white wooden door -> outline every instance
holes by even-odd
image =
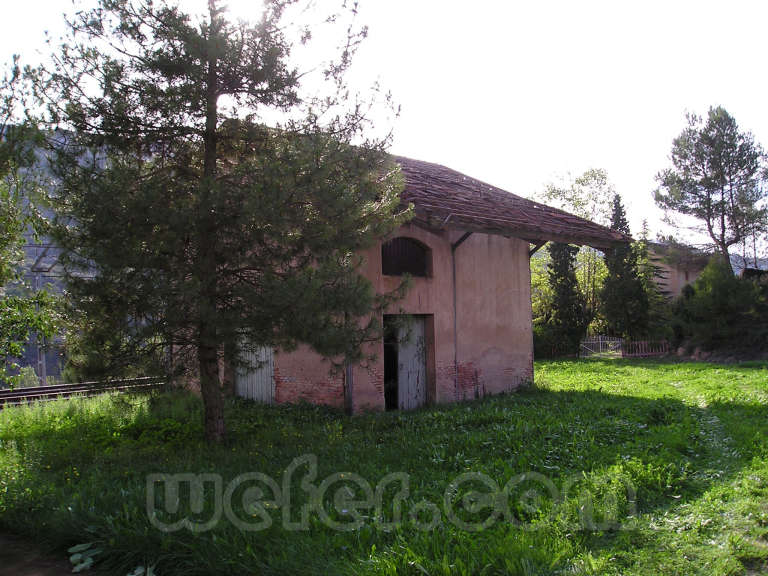
[[[272,348],[262,347],[245,351],[242,354],[243,363],[235,372],[235,389],[238,396],[264,403],[273,403],[275,393],[274,370],[274,356]]]
[[[424,405],[426,400],[427,383],[425,317],[412,316],[405,325],[399,327],[398,340],[398,403],[399,409],[404,410],[414,409]]]

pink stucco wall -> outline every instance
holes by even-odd
[[[390,308],[386,313],[431,315],[426,327],[433,345],[428,352],[427,373],[429,382],[428,397],[430,402],[443,403],[509,391],[530,380],[533,374],[533,357],[528,243],[519,239],[475,233],[456,249],[456,331],[458,338],[454,340],[454,293],[452,275],[451,244],[461,237],[461,232],[432,232],[407,224],[392,236],[410,236],[428,246],[432,253],[432,276],[425,278],[413,278],[406,296]],[[277,352],[275,356],[276,402],[293,402],[302,400],[339,406],[344,404],[344,374],[330,374],[330,363],[306,347],[289,353]],[[383,341],[369,347],[377,360],[352,369],[352,403],[355,411],[384,409],[383,370]],[[381,246],[367,251],[364,272],[379,292],[392,291],[402,279],[381,275]]]
[[[692,266],[688,267],[672,265],[660,259],[654,261],[654,265],[659,269],[656,279],[656,282],[659,288],[673,298],[679,297],[682,293],[684,287],[689,284],[693,284],[703,270],[703,266]]]

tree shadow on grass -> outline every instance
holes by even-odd
[[[710,401],[704,406],[666,392],[614,390],[587,382],[585,389],[532,389],[504,396],[404,413],[371,414],[350,418],[332,410],[303,406],[269,408],[235,401],[229,409],[232,438],[222,447],[189,446],[146,431],[174,431],[196,412],[196,401],[168,399],[159,402],[139,419],[121,424],[139,435],[114,436],[116,420],[85,421],[82,427],[40,423],[28,431],[15,429],[35,457],[24,460],[18,474],[3,474],[6,492],[0,495],[0,524],[26,534],[42,535],[63,546],[95,540],[112,554],[112,565],[129,567],[132,562],[154,561],[162,574],[232,574],[253,572],[306,574],[349,573],[418,573],[419,567],[433,574],[544,571],[570,563],[579,552],[579,542],[591,550],[609,549],[627,533],[584,530],[577,496],[566,502],[561,517],[553,516],[544,490],[550,483],[559,491],[570,479],[582,477],[586,488],[596,490],[596,506],[602,506],[606,486],[624,490],[621,477],[630,481],[639,513],[660,514],[697,499],[714,486],[728,482],[764,450],[768,429],[766,407],[758,402]],[[223,518],[209,531],[198,534],[185,530],[165,534],[150,524],[146,510],[146,473],[217,472],[228,482],[242,473],[261,472],[280,482],[291,459],[308,453],[317,456],[317,475],[310,483],[317,486],[334,473],[352,472],[374,488],[388,474],[399,471],[409,476],[408,496],[403,503],[403,524],[390,532],[378,529],[369,511],[362,527],[349,531],[332,528],[315,512],[306,530],[285,530],[280,509],[273,513],[273,527],[247,531]],[[512,503],[515,524],[500,518],[478,532],[456,524],[445,513],[445,496],[453,483],[467,473],[479,474],[502,487],[525,473],[541,483],[530,485],[546,497],[539,502]],[[678,376],[663,374],[667,363],[622,362],[605,367],[594,362],[572,363],[577,378],[605,377],[605,371],[621,372],[639,368],[670,386]],[[409,513],[429,503],[440,512],[440,523],[431,530],[419,530]],[[360,485],[339,482],[325,503],[342,527],[349,517],[332,511],[336,488],[355,491]],[[181,503],[176,516],[192,515],[188,503]],[[294,477],[296,495],[301,495],[302,472]],[[469,505],[459,513],[477,520]],[[741,371],[764,370],[759,366],[738,366]],[[299,496],[293,504],[301,506],[308,500]],[[482,486],[469,483],[466,487],[482,491]],[[104,454],[109,449],[122,456]]]

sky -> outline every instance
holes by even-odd
[[[763,145],[768,146],[768,44],[764,38],[768,17],[768,1],[698,1],[493,0],[360,0],[359,18],[369,26],[369,36],[359,51],[354,78],[361,87],[377,81],[392,93],[402,112],[394,124],[393,153],[442,164],[525,197],[541,191],[548,182],[559,182],[593,168],[604,168],[625,202],[633,232],[638,233],[643,219],[648,220],[652,233],[669,231],[652,199],[656,173],[668,166],[672,139],[684,129],[686,112],[705,114],[710,106],[723,105]],[[19,52],[26,63],[33,63],[49,50],[44,43],[44,30],[56,35],[61,29],[61,13],[72,5],[69,0],[27,0],[4,3],[4,31],[0,39],[0,63]],[[259,0],[229,0],[231,10],[246,18],[261,9]]]

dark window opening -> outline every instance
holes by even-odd
[[[425,277],[430,275],[430,250],[418,241],[405,237],[398,237],[382,244],[382,274],[392,276],[401,276],[407,274],[412,276]]]

